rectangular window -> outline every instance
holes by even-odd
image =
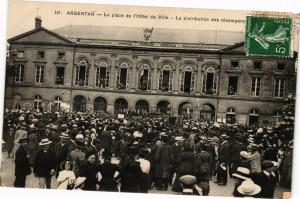
[[[44,59],[45,57],[45,52],[43,51],[38,51],[37,54],[37,59]]]
[[[188,93],[190,93],[194,91],[194,85],[195,77],[195,73],[190,71],[185,71],[185,72],[181,74],[181,86],[180,88],[181,92]]]
[[[173,71],[169,70],[163,70],[161,71],[160,72],[159,85],[160,85],[159,87],[161,91],[172,91],[172,85],[173,75]]]
[[[261,80],[261,78],[259,77],[253,77],[251,83],[251,96],[260,96]]]
[[[281,70],[279,71],[285,70],[285,64],[283,63],[278,63],[277,66],[277,70]]]
[[[117,88],[120,89],[126,89],[127,81],[127,68],[120,68],[117,72]]]
[[[237,61],[231,61],[231,66],[230,67],[234,69],[239,67],[239,62]]]
[[[217,75],[213,72],[206,72],[203,77],[203,84],[202,91],[203,93],[213,95],[211,94],[216,94],[217,84]]]
[[[75,77],[76,75],[75,84],[77,86],[88,86],[88,70],[89,70],[87,66],[77,66],[76,68],[76,72]]]
[[[149,69],[143,69],[141,73],[140,74],[139,85],[139,89],[142,90],[150,90],[151,80]]]
[[[261,70],[262,68],[262,61],[254,61],[253,69],[256,70]]]
[[[65,60],[66,58],[65,52],[59,52],[58,55],[58,59],[61,60]]]
[[[284,96],[284,92],[285,80],[281,79],[276,79],[275,82],[275,88],[274,97],[277,98],[283,98]]]
[[[17,52],[17,58],[24,58],[25,56],[24,51],[20,50]]]
[[[109,83],[109,71],[107,67],[97,67],[96,70],[96,86],[101,88],[105,88],[108,87]]]
[[[18,83],[22,83],[24,80],[24,65],[18,65],[16,66],[15,77],[15,82]]]
[[[56,70],[56,77],[55,84],[59,85],[63,85],[64,83],[64,74],[65,68],[63,67],[57,67]]]
[[[234,76],[229,76],[228,87],[228,95],[237,95],[238,81],[238,77]]]
[[[35,81],[37,84],[41,84],[44,83],[44,66],[36,66],[36,76]]]

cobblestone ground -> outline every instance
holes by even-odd
[[[7,159],[7,153],[3,153],[2,161],[3,161],[1,165],[2,169],[0,172],[0,174],[2,177],[2,181],[3,185],[8,187],[12,187],[14,182],[14,163],[13,159]],[[232,179],[229,178],[228,182],[226,186],[220,186],[216,184],[211,181],[210,184],[210,196],[232,196],[232,192],[234,187],[234,183]],[[38,180],[34,177],[33,173],[27,177],[26,183],[26,187],[30,188],[34,188],[38,187]],[[277,187],[275,191],[275,198],[277,198],[281,199],[283,194],[283,192],[289,191],[290,190],[281,187]],[[162,191],[156,190],[154,189],[149,191],[150,193],[169,194],[175,194],[177,193],[171,191],[171,187],[166,191]],[[57,183],[56,182],[55,177],[52,178],[52,183],[51,187],[55,188],[57,187]],[[119,160],[113,159],[113,162],[117,162]]]

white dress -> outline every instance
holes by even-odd
[[[56,180],[57,180],[58,184],[57,190],[58,189],[67,189],[67,186],[73,182],[74,182],[76,178],[74,172],[70,170],[62,170],[64,171],[60,171],[58,176]]]

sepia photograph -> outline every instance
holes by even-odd
[[[27,1],[8,0],[5,78],[4,102],[1,143],[0,187],[48,189],[59,189],[67,192],[80,190],[87,191],[210,196],[262,198],[282,198],[291,188],[293,177],[293,155],[300,14],[285,12],[152,7]]]

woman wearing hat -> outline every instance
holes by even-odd
[[[34,173],[37,178],[38,178],[39,182],[39,188],[45,188],[50,189],[51,187],[51,177],[55,174],[56,162],[55,154],[53,151],[49,150],[49,146],[52,142],[47,138],[41,140],[39,144],[42,148],[42,149],[37,152],[34,163]]]
[[[15,177],[14,187],[25,187],[26,180],[26,176],[31,174],[31,170],[29,162],[29,154],[27,145],[28,143],[28,139],[26,138],[22,138],[18,141],[20,145],[16,152],[15,159]]]
[[[82,177],[86,177],[85,184],[83,189],[85,190],[96,191],[97,178],[96,177],[99,170],[96,161],[96,154],[94,151],[90,151],[86,153],[85,159],[79,167],[79,176]]]
[[[103,153],[104,163],[99,166],[99,171],[102,177],[100,182],[99,185],[99,190],[104,191],[114,191],[114,192],[118,191],[117,182],[118,177],[121,171],[118,165],[111,163],[111,158],[112,154],[109,152],[104,151]],[[114,177],[117,172],[119,173],[118,176]]]

